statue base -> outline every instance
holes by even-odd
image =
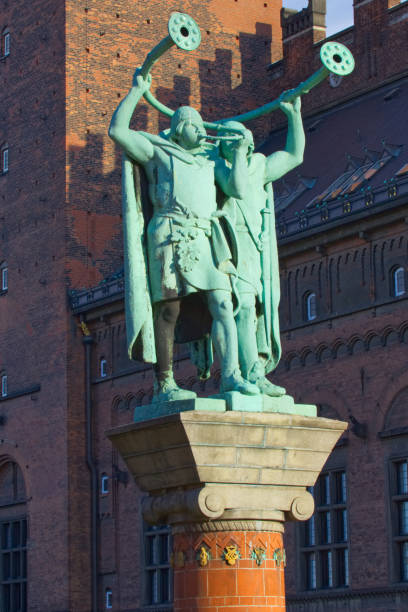
[[[188,411],[207,411],[221,413],[230,411],[260,413],[274,413],[289,414],[312,417],[317,417],[317,410],[315,405],[301,404],[295,404],[294,400],[291,396],[287,395],[279,397],[271,397],[266,395],[248,396],[235,391],[215,395],[208,398],[200,398],[154,403],[137,407],[134,412],[134,422],[141,422],[156,418],[177,414]]]
[[[282,534],[286,520],[308,520],[314,511],[314,500],[307,488],[314,484],[333,447],[348,425],[336,420],[299,415],[293,412],[314,408],[293,406],[289,398],[247,397],[232,393],[220,398],[202,398],[164,403],[143,407],[144,422],[137,422],[111,430],[106,434],[120,454],[138,485],[147,494],[142,501],[142,516],[151,525],[171,524],[173,534],[174,612],[192,610],[214,612],[225,603],[229,610],[274,610],[281,612],[285,611],[284,576],[285,555]],[[279,412],[284,409],[294,411],[290,414]]]
[[[174,532],[229,528],[230,523],[244,525],[250,530],[282,530],[284,521],[290,519],[305,520],[313,514],[314,500],[306,488],[313,485],[329,454],[348,424],[334,420],[290,414],[227,410],[223,399],[199,398],[172,403],[180,406],[153,405],[153,410],[173,410],[170,414],[155,419],[151,413],[148,419],[111,430],[107,434],[127,464],[128,468],[141,489],[151,495],[143,500],[143,513],[145,520],[152,524],[171,524]]]

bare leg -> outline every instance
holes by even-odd
[[[256,336],[257,323],[255,303],[255,295],[250,293],[243,293],[240,295],[241,303],[241,307],[236,317],[236,322],[238,335],[239,361],[242,373],[244,378],[255,384],[263,394],[276,397],[284,395],[287,391],[283,388],[270,382],[265,376],[265,369],[259,358]]]
[[[157,361],[156,372],[159,382],[168,372],[173,372],[174,333],[176,324],[180,311],[180,299],[175,300],[159,302],[155,306],[154,318],[155,340]]]
[[[222,379],[221,387],[223,391],[228,391],[235,390],[242,393],[250,395],[255,395],[259,392],[257,387],[248,383],[241,376],[238,363],[238,340],[236,326],[233,314],[233,310],[231,294],[224,290],[214,290],[207,293],[209,311],[213,320],[211,334],[212,340],[216,351],[220,360]]]
[[[155,397],[156,401],[168,401],[178,399],[188,399],[196,397],[195,392],[184,390],[179,388],[174,380],[173,371],[174,335],[176,323],[180,312],[180,299],[160,302],[155,305],[154,319],[155,339],[157,362],[155,369],[155,375],[156,379],[155,388]]]
[[[241,368],[242,375],[247,379],[251,371],[258,359],[258,349],[256,339],[256,320],[255,295],[250,293],[240,293],[241,306],[236,318],[236,322],[238,337],[239,363]]]

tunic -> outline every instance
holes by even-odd
[[[158,167],[157,184],[149,184],[149,194],[155,211],[147,229],[148,265],[152,303],[184,296],[194,292],[220,289],[231,291],[231,284],[227,272],[232,270],[226,265],[231,258],[231,253],[220,228],[218,219],[213,215],[217,208],[214,178],[214,162],[202,157],[196,158],[192,157],[192,163],[187,163],[172,155],[170,176],[167,168]]]

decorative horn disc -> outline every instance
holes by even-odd
[[[177,12],[173,12],[170,17],[168,24],[169,35],[177,46],[183,50],[190,51],[195,49],[200,45],[201,39],[201,35],[199,27],[193,18],[186,14]]]
[[[354,57],[347,47],[340,43],[336,42],[327,42],[322,45],[320,53],[320,57],[323,64],[329,71],[337,75],[344,76],[348,75],[354,70],[355,64]]]

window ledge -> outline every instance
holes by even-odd
[[[12,392],[7,394],[6,396],[0,396],[0,402],[2,402],[18,397],[26,395],[29,395],[40,391],[41,389],[41,384],[37,384],[30,387]]]
[[[400,427],[381,431],[377,434],[380,439],[391,438],[399,436],[408,435],[408,426],[403,426],[405,427]]]
[[[350,587],[345,587],[333,589],[320,589],[312,592],[310,591],[303,591],[300,593],[291,595],[287,593],[287,603],[291,602],[295,603],[304,602],[306,603],[315,600],[339,599],[343,598],[350,599],[357,599],[361,598],[365,599],[380,595],[392,597],[399,593],[408,593],[408,583],[402,582],[404,583],[397,583],[390,587],[375,587],[371,589],[360,589],[350,590]]]
[[[3,508],[12,507],[14,506],[26,504],[27,502],[31,501],[31,498],[20,498],[16,500],[11,502],[5,503],[0,503],[0,509]]]

